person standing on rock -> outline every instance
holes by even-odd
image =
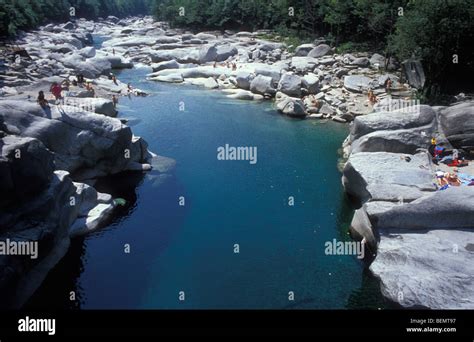
[[[117,106],[119,101],[117,96],[116,95],[112,95],[112,100],[114,108],[114,110]]]
[[[82,87],[82,86],[84,82],[84,76],[82,74],[78,74],[76,78],[77,78],[77,81],[78,85]]]
[[[392,82],[393,81],[389,78],[387,78],[387,80],[385,82],[385,89],[387,94],[391,94]]]
[[[369,89],[368,94],[368,98],[370,103],[373,105],[376,103],[377,103],[377,98],[374,93],[372,89]]]
[[[60,85],[56,82],[54,82],[51,87],[50,90],[54,97],[55,97],[56,103],[62,98],[61,92],[62,94],[62,89]]]
[[[49,108],[49,104],[45,97],[45,96],[43,91],[39,91],[37,99],[37,103],[44,109]]]

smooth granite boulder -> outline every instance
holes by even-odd
[[[474,253],[474,230],[437,229],[435,230],[402,233],[389,231],[381,233],[377,256],[370,269],[376,277],[380,279],[382,294],[391,300],[407,308],[454,309],[474,309],[474,275],[472,261]],[[439,208],[433,208],[435,212]]]
[[[297,56],[291,58],[291,66],[295,71],[304,73],[308,72],[312,72],[319,63],[319,62],[316,58],[310,57],[301,57]]]
[[[429,229],[474,229],[474,187],[464,186],[459,187],[452,187],[442,191],[438,191],[413,201],[407,205],[396,206],[379,214],[374,216],[378,229],[416,230]]]
[[[152,62],[155,63],[166,61],[175,60],[180,63],[190,63],[201,64],[201,58],[208,58],[213,57],[205,54],[202,56],[200,55],[200,51],[194,48],[184,48],[180,49],[164,50],[159,50],[149,54]]]
[[[425,76],[423,66],[419,60],[410,59],[403,62],[402,65],[403,72],[410,85],[415,88],[419,89],[423,88],[426,81],[426,77]]]
[[[359,203],[363,203],[369,200],[374,200],[396,202],[402,200],[407,202],[412,201],[429,193],[437,189],[434,178],[434,173],[431,168],[430,158],[428,154],[423,152],[413,155],[383,152],[362,152],[351,154],[343,170],[343,184],[346,192],[355,198]]]
[[[264,95],[266,94],[273,95],[276,93],[276,89],[273,86],[272,78],[267,76],[259,75],[257,75],[251,82],[250,86],[250,90],[251,92],[259,94]]]
[[[278,110],[284,114],[295,117],[306,117],[306,112],[304,104],[301,99],[288,96],[280,92],[276,93],[276,106]]]
[[[300,97],[301,95],[302,81],[301,77],[298,76],[294,74],[286,73],[281,78],[277,89],[285,94],[286,94],[293,97]]]
[[[157,72],[162,70],[171,69],[178,69],[180,68],[180,64],[175,60],[171,60],[169,61],[165,61],[155,64],[152,66],[153,70],[153,72]]]
[[[360,75],[351,75],[349,76],[345,76],[344,79],[344,86],[346,89],[351,91],[360,93],[361,92],[367,91],[371,86],[372,79],[366,76]]]
[[[377,131],[390,131],[415,128],[424,127],[428,130],[434,129],[437,125],[437,120],[435,111],[429,106],[421,105],[421,106],[409,108],[407,110],[403,110],[388,112],[378,112],[356,117],[351,128],[351,140],[353,141],[367,134]]]
[[[303,44],[298,46],[297,46],[295,50],[295,56],[307,56],[310,51],[313,50],[314,46],[313,44]],[[312,56],[310,57],[314,57],[316,56]]]
[[[398,153],[415,154],[419,148],[426,149],[431,145],[431,141],[430,137],[436,132],[436,125],[429,125],[419,128],[397,130],[375,131],[365,135],[364,135],[351,143],[351,153],[368,152],[387,152]]]
[[[449,141],[454,147],[464,149],[468,151],[474,151],[474,101],[468,101],[452,106],[443,108],[439,112],[440,125],[444,133]]]
[[[325,44],[320,44],[311,50],[307,55],[309,57],[317,58],[322,57],[326,55],[330,52],[331,48],[329,45]]]
[[[236,76],[235,81],[236,79],[236,85],[237,87],[242,89],[249,90],[251,82],[255,76],[255,75],[247,71],[239,71]]]

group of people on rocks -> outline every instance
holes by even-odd
[[[469,165],[469,161],[460,155],[460,152],[456,149],[449,151],[438,144],[436,138],[431,138],[431,144],[428,150],[432,157],[432,160],[435,165],[439,165],[441,163],[453,168],[453,172],[445,172],[438,169],[436,172],[436,179],[441,191],[444,190],[452,186],[460,186],[463,184],[470,186],[474,186],[474,177],[466,174],[459,173],[459,167],[464,167]]]
[[[232,63],[228,61],[228,62],[223,63],[220,65],[224,67],[231,68],[233,72],[237,70],[237,66],[236,62],[232,62]],[[216,60],[213,65],[213,68],[216,68],[218,65]]]
[[[95,97],[95,89],[90,81],[85,81],[84,75],[78,73],[75,78],[71,82],[69,78],[67,78],[60,83],[56,82],[52,83],[49,90],[54,98],[56,104],[60,104],[60,102],[63,98],[63,91],[69,91],[71,86],[85,87],[85,88],[91,95],[91,97]],[[43,109],[49,108],[49,102],[47,99],[44,91],[38,91],[37,102]],[[115,109],[118,104],[119,100],[118,95],[112,95],[112,101]],[[133,95],[134,89],[129,82],[127,85],[127,95]],[[109,76],[109,79],[112,80],[115,85],[118,85],[118,81],[116,76],[112,72]]]
[[[371,105],[375,105],[378,101],[378,99],[374,92],[372,88],[370,88],[367,93],[369,102]],[[390,95],[392,90],[393,82],[389,76],[384,83],[384,86],[386,93]]]

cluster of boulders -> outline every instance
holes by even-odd
[[[142,63],[151,66],[154,72],[148,75],[151,80],[175,83],[189,83],[203,86],[210,89],[223,89],[231,98],[247,100],[275,99],[276,108],[287,115],[298,117],[332,119],[339,122],[350,122],[356,116],[372,112],[374,104],[368,100],[367,93],[370,88],[380,103],[388,98],[402,98],[412,96],[414,89],[400,79],[402,67],[394,57],[387,58],[377,53],[338,54],[324,39],[317,39],[311,44],[304,44],[296,47],[292,53],[285,44],[261,38],[269,35],[268,31],[244,32],[203,32],[196,34],[179,29],[169,29],[165,23],[155,22],[149,17],[137,20],[121,20],[115,25],[100,24],[99,31],[112,38],[104,42],[104,50],[109,54],[113,52],[126,56],[133,63]],[[411,73],[405,76],[417,86],[424,80],[423,69],[404,68]],[[385,89],[387,79],[391,79],[390,94]]]
[[[474,134],[474,101],[466,101],[447,107],[418,106],[396,111],[381,111],[356,118],[351,127],[351,132],[345,144],[346,161],[343,172],[343,184],[346,191],[358,206],[351,225],[352,235],[359,240],[365,239],[366,245],[375,258],[369,268],[380,279],[382,292],[388,298],[404,307],[419,307],[438,309],[474,309],[474,274],[472,270],[472,259],[474,252],[474,187],[465,185],[441,191],[436,179],[436,172],[439,166],[434,164],[429,149],[432,137],[436,137],[438,144],[448,149],[458,149],[472,155]],[[471,173],[474,167],[460,168],[460,172]]]

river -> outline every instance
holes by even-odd
[[[146,175],[124,174],[103,180],[97,185],[98,189],[126,199],[129,205],[120,209],[107,227],[84,238],[74,240],[66,257],[53,269],[26,307],[33,308],[134,309],[312,309],[375,308],[385,306],[376,281],[364,271],[363,263],[354,256],[334,256],[325,254],[325,243],[332,240],[349,241],[348,228],[353,212],[343,192],[340,173],[337,168],[338,150],[348,133],[347,125],[330,122],[292,119],[275,112],[270,102],[251,102],[227,99],[222,92],[205,90],[199,87],[149,82],[144,78],[150,69],[136,68],[118,73],[120,80],[151,93],[147,98],[120,98],[119,117],[129,119],[134,133],[146,139],[151,151],[176,160],[177,164],[172,176],[165,178],[152,173]],[[258,163],[252,164],[247,161],[222,161],[217,159],[217,148],[224,145],[257,147]],[[70,301],[70,291],[75,291],[76,301]],[[131,253],[126,253],[124,245],[129,245]],[[294,198],[294,206],[289,205],[290,196]]]

